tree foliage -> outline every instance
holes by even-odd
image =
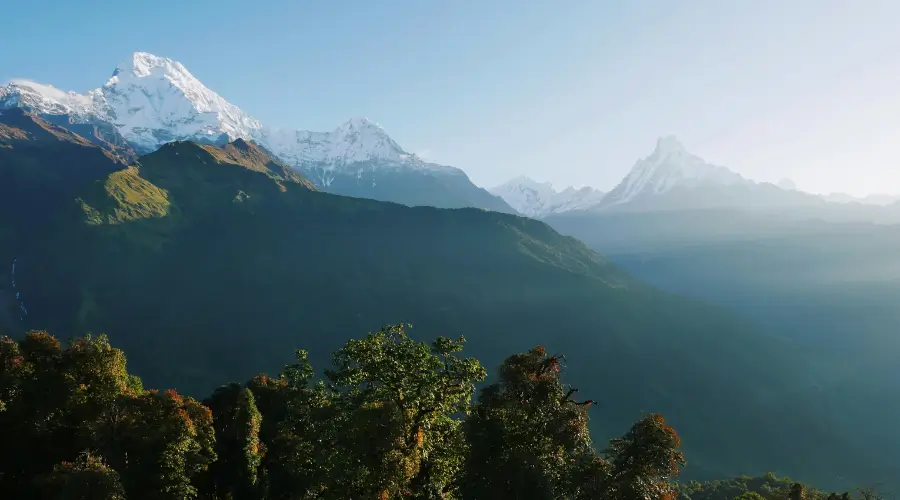
[[[191,398],[182,397],[174,391],[144,391],[137,379],[127,373],[124,354],[111,346],[105,336],[77,338],[64,346],[47,332],[29,332],[17,343],[8,338],[0,339],[0,381],[4,402],[0,425],[4,430],[4,439],[0,440],[0,498],[32,498],[39,489],[63,485],[120,484],[132,499],[149,498],[193,498],[198,492],[195,482],[215,458],[212,446],[215,440],[210,411]]]
[[[594,456],[587,425],[587,408],[593,401],[577,402],[570,397],[578,391],[574,389],[566,390],[560,378],[561,357],[548,355],[541,346],[526,353],[510,356],[500,367],[498,381],[482,390],[473,414],[465,423],[466,437],[471,446],[466,468],[467,475],[464,488],[467,498],[520,498],[527,495],[531,498],[556,498],[581,491],[581,485],[574,482],[585,467],[603,471],[607,463]]]
[[[233,500],[366,499],[610,499],[614,500],[736,498],[741,500],[818,498],[847,500],[850,494],[830,496],[783,479],[754,492],[746,483],[730,483],[726,489],[696,483],[678,488],[673,481],[685,464],[678,435],[659,414],[648,414],[598,454],[588,431],[589,409],[596,402],[578,398],[579,390],[564,384],[565,358],[539,347],[506,358],[493,382],[480,390],[475,404],[470,401],[487,372],[475,358],[461,356],[466,339],[438,338],[427,344],[408,337],[407,326],[399,323],[350,341],[333,353],[332,366],[317,380],[306,351],[296,351],[296,361],[274,378],[262,373],[244,384],[224,384],[201,403],[171,390],[145,390],[138,378],[128,373],[124,354],[111,346],[105,336],[77,338],[64,345],[47,332],[31,332],[19,340],[0,336],[0,419],[5,437],[0,442],[0,498],[97,499],[221,499]],[[877,498],[872,490],[864,490],[860,498]]]
[[[260,469],[265,453],[265,448],[260,439],[262,416],[256,405],[253,392],[249,389],[233,383],[218,389],[203,403],[212,411],[216,440],[215,450],[218,460],[211,465],[209,486],[222,498],[252,498],[257,495],[260,487]]]
[[[125,493],[118,474],[104,463],[97,457],[89,453],[82,453],[75,462],[64,462],[55,466],[52,472],[39,476],[36,481],[42,498],[58,500],[125,500]]]
[[[780,477],[770,472],[764,475],[755,477],[747,476],[741,476],[725,480],[717,480],[704,483],[693,481],[686,484],[678,485],[678,498],[686,500],[716,500],[720,499],[743,500],[789,500],[793,498],[805,498],[811,500],[864,500],[868,498],[881,498],[873,488],[859,488],[853,492],[827,492],[795,481],[787,477]]]

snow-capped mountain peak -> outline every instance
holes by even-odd
[[[654,154],[659,155],[684,154],[686,150],[682,143],[673,135],[667,135],[658,137]]]
[[[354,117],[341,125],[331,133],[329,140],[331,147],[329,152],[323,160],[329,162],[348,163],[365,161],[376,159],[402,161],[410,157],[397,143],[390,138],[380,125],[364,117]]]
[[[98,108],[119,130],[126,139],[141,150],[154,150],[164,143],[177,139],[196,140],[218,142],[240,138],[252,138],[262,126],[259,122],[205,86],[197,79],[179,62],[144,52],[135,52],[129,59],[118,65],[112,76],[99,91],[101,103]]]
[[[180,62],[146,52],[136,52],[119,64],[104,85],[85,94],[63,91],[51,86],[23,80],[15,81],[0,89],[0,108],[24,107],[45,115],[67,115],[79,122],[109,122],[140,154],[152,151],[168,141],[191,140],[202,142],[225,143],[241,138],[259,143],[289,164],[298,167],[314,164],[332,169],[375,160],[386,165],[433,169],[435,165],[428,164],[403,150],[376,122],[364,117],[354,117],[330,132],[315,132],[265,127],[257,120],[204,85]]]
[[[65,92],[48,85],[19,81],[0,88],[0,111],[13,107],[24,109],[53,118],[54,122],[75,125],[92,125],[95,131],[88,134],[104,142],[127,145],[131,155],[151,152],[168,142],[184,140],[223,145],[241,138],[259,145],[290,166],[301,171],[321,188],[337,193],[417,205],[426,204],[449,207],[475,206],[506,212],[513,211],[507,204],[474,185],[461,169],[429,163],[404,150],[376,122],[363,117],[352,118],[328,133],[266,126],[203,84],[182,63],[146,52],[135,52],[117,66],[104,85],[84,94]]]
[[[713,185],[728,185],[753,183],[738,174],[724,167],[709,164],[701,158],[688,152],[675,136],[665,136],[659,138],[652,154],[636,163],[629,173],[604,199],[604,205],[611,205],[625,203],[642,196],[665,193],[677,187],[695,187],[706,184]]]
[[[135,77],[146,77],[151,75],[155,71],[165,74],[178,75],[185,79],[190,79],[199,83],[182,64],[169,58],[157,56],[153,54],[145,52],[134,52],[130,59],[119,64],[113,74],[112,79],[116,78],[123,73],[129,73]]]
[[[569,187],[559,192],[554,189],[551,183],[538,182],[526,176],[519,176],[488,191],[500,197],[521,214],[532,217],[541,217],[555,213],[584,209],[599,203],[605,194],[590,187],[579,188]]]

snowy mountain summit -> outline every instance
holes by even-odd
[[[699,157],[689,153],[675,136],[664,136],[657,140],[656,148],[650,156],[637,162],[626,177],[605,197],[603,205],[607,206],[628,203],[647,196],[660,195],[679,188],[694,188],[704,186],[728,186],[754,183],[727,168],[710,164]]]
[[[521,214],[532,217],[539,218],[556,213],[584,209],[599,203],[605,193],[589,187],[578,188],[570,187],[558,192],[553,187],[551,183],[541,183],[533,180],[526,176],[519,176],[503,184],[488,190],[493,194],[500,197]]]
[[[290,164],[321,163],[344,165],[365,161],[384,160],[394,164],[420,165],[425,163],[405,151],[375,122],[363,117],[352,118],[331,132],[313,132],[302,130],[282,130],[269,128],[204,85],[179,62],[144,52],[135,52],[130,59],[120,63],[104,85],[85,94],[62,91],[54,87],[23,80],[13,81],[0,89],[0,109],[13,106],[24,107],[45,115],[69,115],[82,122],[97,120],[114,124],[122,135],[141,153],[153,151],[163,144],[176,140],[188,140],[221,144],[241,138],[259,143]]]
[[[0,90],[0,109],[13,106],[26,108],[43,115],[53,116],[66,115],[75,123],[107,122],[114,125],[122,136],[140,153],[153,151],[163,144],[175,140],[197,140],[205,142],[225,142],[239,138],[252,139],[255,131],[263,127],[260,123],[206,87],[178,62],[143,52],[135,52],[129,60],[119,64],[109,79],[103,86],[83,94],[62,91],[52,86],[23,80],[14,80]]]
[[[261,123],[208,88],[197,79],[180,62],[143,52],[135,52],[130,59],[118,65],[111,77],[95,94],[103,97],[98,107],[108,121],[115,124],[125,138],[139,150],[151,151],[172,140],[194,140],[214,142],[225,142],[239,138],[252,139],[262,127]]]
[[[691,153],[672,135],[659,138],[652,154],[636,163],[625,178],[591,210],[630,211],[675,210],[721,208],[768,209],[776,207],[807,206],[817,205],[821,202],[819,198],[793,189],[786,185],[779,186],[765,182],[758,183],[724,167],[711,164]]]
[[[442,172],[446,174],[464,174],[457,169],[428,163],[407,152],[387,134],[379,124],[365,117],[354,117],[339,126],[331,132],[316,132],[262,128],[253,135],[254,139],[288,163],[304,168],[313,181],[323,187],[329,187],[337,176],[344,174],[356,175],[361,180],[364,173],[374,168],[381,169],[409,168],[432,172]]]
[[[426,162],[402,149],[376,122],[360,117],[351,119],[330,132],[276,129],[266,126],[204,85],[178,61],[144,52],[135,52],[117,67],[105,84],[84,94],[63,91],[51,86],[24,80],[13,81],[0,89],[0,110],[12,107],[24,108],[46,117],[63,126],[77,124],[99,124],[111,128],[139,154],[150,153],[169,141],[186,140],[221,145],[239,138],[255,142],[306,175],[321,188],[337,193],[409,204],[461,207],[470,206],[510,212],[511,208],[501,200],[476,187],[461,170]],[[434,194],[435,202],[428,201],[428,193]]]
[[[695,200],[679,200],[684,196],[700,195],[697,201],[702,203],[704,197],[714,192],[716,197],[723,194],[721,188],[729,188],[733,186],[755,186],[754,182],[724,167],[715,166],[688,152],[675,136],[663,136],[658,139],[654,151],[647,157],[638,161],[614,189],[605,194],[592,188],[573,189],[569,188],[560,192],[555,191],[549,183],[538,183],[526,177],[519,177],[492,189],[492,193],[500,196],[519,212],[534,217],[544,217],[549,215],[581,210],[599,211],[608,210],[637,210],[667,208],[684,208],[693,204]]]
[[[394,141],[387,134],[381,126],[365,117],[354,117],[340,126],[332,132],[331,137],[332,147],[328,149],[331,157],[319,159],[327,161],[349,163],[380,158],[388,158],[398,161],[408,160],[410,156]]]

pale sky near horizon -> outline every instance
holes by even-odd
[[[651,153],[657,137],[674,133],[692,153],[754,179],[775,182],[785,176],[812,192],[900,193],[900,2],[889,0],[570,0],[565,2],[372,0],[321,1],[159,0],[152,2],[32,0],[4,5],[5,24],[0,32],[0,79],[25,78],[80,92],[102,85],[119,62],[138,49],[179,60],[205,84],[264,123],[279,127],[329,131],[351,116],[364,115],[378,122],[405,149],[465,170],[476,184],[489,187],[521,174],[559,187],[588,185],[610,190],[638,159]]]

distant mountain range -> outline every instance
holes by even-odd
[[[62,91],[52,86],[18,79],[0,88],[0,109],[21,108],[32,111],[55,124],[80,134],[129,161],[156,150],[165,143],[182,140],[219,145],[238,139],[252,141],[304,174],[323,190],[334,193],[414,205],[428,205],[447,208],[474,207],[509,213],[515,212],[503,200],[474,185],[461,169],[428,162],[404,150],[376,123],[361,117],[351,119],[331,132],[274,129],[266,126],[201,83],[180,62],[143,52],[137,52],[117,67],[105,84],[84,94]]]
[[[522,214],[540,218],[568,213],[581,213],[643,212],[723,209],[775,211],[789,210],[799,215],[836,219],[871,220],[882,222],[900,221],[900,196],[879,195],[857,198],[845,194],[817,195],[799,191],[791,180],[783,179],[776,184],[750,180],[724,167],[711,164],[691,153],[673,136],[658,138],[655,150],[647,157],[638,161],[624,178],[607,194],[589,187],[579,189],[569,188],[561,192],[555,191],[550,184],[537,182],[527,177],[519,177],[490,190]]]
[[[521,176],[488,190],[493,194],[500,197],[520,213],[527,216],[540,218],[547,215],[589,208],[595,205],[601,201],[605,193],[589,187],[578,188],[569,187],[561,191],[556,191],[550,183],[543,183],[537,182],[525,176]]]

